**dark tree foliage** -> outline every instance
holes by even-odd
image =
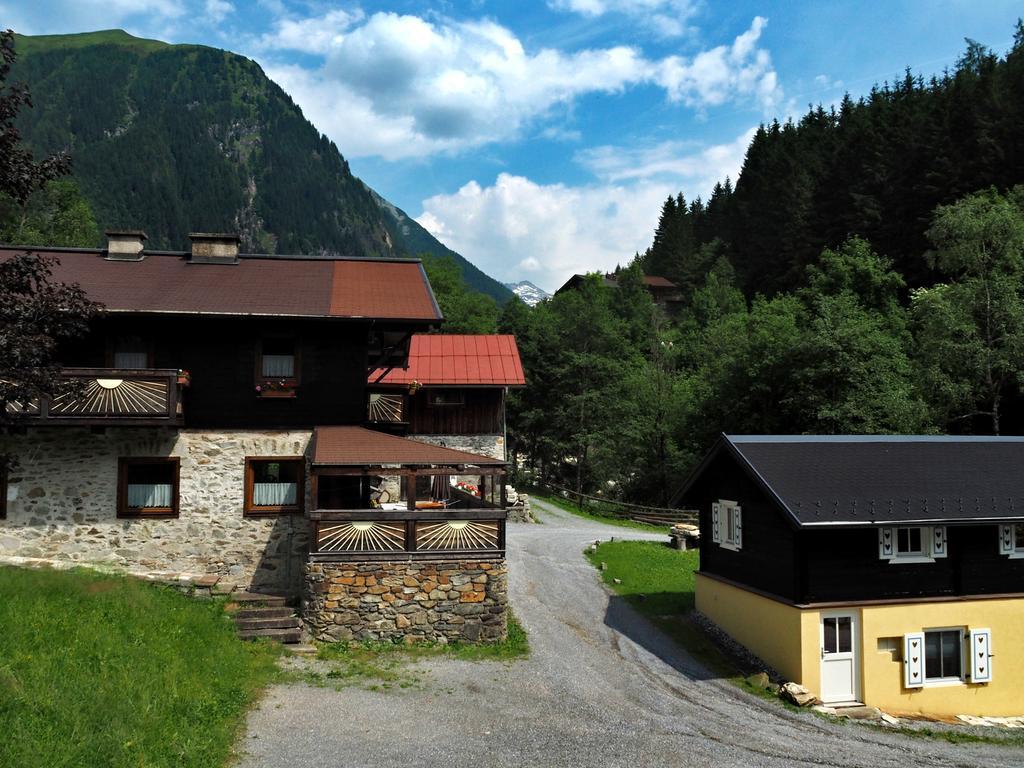
[[[27,87],[19,84],[9,84],[7,80],[16,57],[14,47],[14,34],[12,30],[0,31],[0,107],[0,191],[20,204],[24,204],[34,192],[47,182],[67,173],[70,169],[70,159],[66,153],[58,152],[38,162],[34,160],[32,152],[22,145],[22,138],[15,121],[23,107],[32,108],[32,101]]]
[[[770,295],[800,287],[806,266],[815,262],[823,248],[836,248],[850,236],[864,237],[880,253],[886,254],[910,288],[932,285],[940,276],[923,257],[929,246],[926,234],[933,209],[990,185],[1004,191],[1024,180],[1024,28],[1018,23],[1013,49],[1002,59],[972,40],[953,70],[926,81],[910,72],[856,100],[846,95],[836,111],[814,106],[799,121],[762,125],[751,141],[735,190],[725,183],[716,187],[707,204],[685,205],[681,197],[666,201],[652,245],[642,259],[646,273],[669,276],[689,290],[695,285],[694,274],[703,274],[708,265],[701,257],[701,248],[715,240],[733,264],[744,292]]]
[[[0,262],[0,423],[16,418],[16,411],[41,397],[56,395],[65,386],[60,377],[60,366],[55,356],[59,343],[83,334],[98,305],[90,301],[79,287],[55,283],[52,279],[53,258],[24,252]],[[37,190],[70,167],[67,155],[54,155],[38,163],[20,146],[18,132],[11,127],[20,109],[32,106],[27,90],[20,86],[11,86],[6,83],[13,57],[13,32],[0,33],[0,51],[3,63],[0,70],[0,195],[25,204]],[[0,456],[0,462],[7,464],[7,458]],[[10,222],[0,221],[0,229]],[[8,410],[13,403],[15,414]]]

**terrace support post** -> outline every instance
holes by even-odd
[[[409,472],[407,476],[407,508],[411,511],[416,511],[417,489],[417,471],[414,469]]]

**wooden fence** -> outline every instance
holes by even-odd
[[[583,510],[593,511],[594,513],[652,525],[669,527],[677,523],[698,524],[698,514],[697,510],[676,509],[632,504],[588,495],[550,484],[544,484],[546,488],[560,496],[574,502]]]

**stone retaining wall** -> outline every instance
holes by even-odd
[[[307,630],[317,639],[322,641],[387,640],[448,642],[453,640],[493,642],[504,639],[507,633],[507,571],[504,559],[470,560],[412,560],[369,563],[309,563],[306,567],[306,585],[302,613]]]
[[[502,461],[506,461],[504,434],[440,435],[414,434],[407,437],[422,442],[494,458]]]
[[[310,534],[310,522],[301,516],[285,515],[260,518],[243,518],[245,456],[304,456],[311,437],[311,431],[206,431],[140,427],[108,428],[101,432],[72,427],[29,428],[26,434],[0,435],[0,453],[13,453],[19,465],[9,474],[7,520],[0,519],[0,558],[11,560],[18,558],[104,567],[129,572],[161,572],[199,576],[212,573],[244,588],[300,590]],[[118,461],[118,457],[180,457],[180,513],[177,519],[117,519],[116,512]]]

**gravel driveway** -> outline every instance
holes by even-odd
[[[650,766],[845,766],[917,768],[924,766],[1023,766],[1024,750],[985,744],[957,744],[887,733],[855,724],[835,725],[808,713],[795,713],[753,697],[713,677],[618,598],[610,597],[581,553],[586,543],[598,538],[664,538],[584,520],[537,502],[543,525],[508,525],[511,603],[529,635],[532,652],[528,660],[504,663],[433,660],[424,664],[424,683],[416,688],[378,692],[351,688],[340,691],[297,684],[276,686],[250,716],[241,765],[247,768],[298,768],[302,766],[431,766],[459,768],[578,766],[646,768]]]

